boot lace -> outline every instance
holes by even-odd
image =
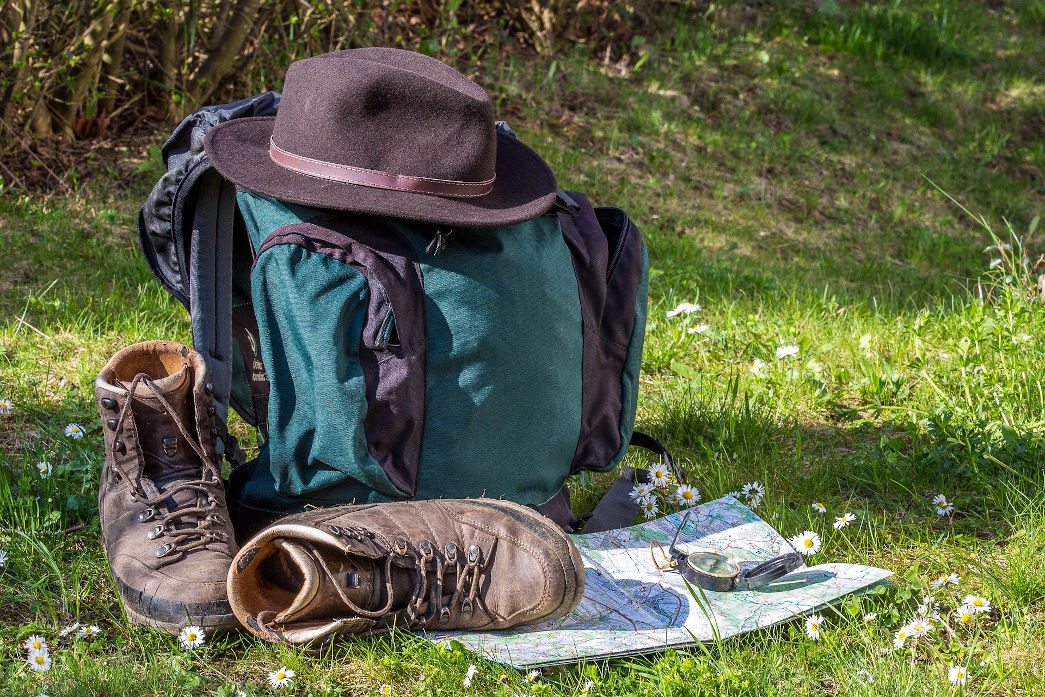
[[[411,550],[405,539],[396,539],[392,553],[388,554],[385,561],[385,588],[386,602],[382,608],[372,611],[365,610],[354,603],[338,585],[334,584],[340,598],[352,612],[368,619],[379,619],[389,614],[394,604],[393,589],[393,569],[395,556],[411,558],[415,572],[411,597],[405,609],[391,614],[395,616],[404,615],[411,625],[426,626],[438,615],[438,623],[445,624],[455,615],[466,621],[471,619],[479,590],[483,565],[481,549],[476,545],[469,546],[463,558],[457,546],[452,541],[437,552],[431,542],[422,539],[416,551]],[[443,604],[445,578],[452,573],[456,578],[449,600]],[[317,561],[331,579],[333,574],[320,554]]]
[[[135,395],[143,385],[150,390],[173,421],[179,433],[201,460],[201,478],[180,480],[166,487],[164,491],[151,496],[141,487],[139,481],[113,457],[110,461],[121,476],[130,483],[133,498],[148,506],[137,516],[140,522],[157,521],[157,525],[149,532],[149,539],[163,536],[171,539],[156,549],[156,557],[163,557],[205,546],[214,541],[227,542],[227,534],[219,529],[211,529],[225,522],[217,512],[218,498],[215,493],[220,490],[220,474],[205,452],[190,435],[184,423],[151,378],[146,373],[138,373],[125,388],[128,396],[118,416],[114,431],[117,436],[121,433]],[[186,490],[196,492],[197,505],[170,509],[169,501],[175,494]],[[180,520],[197,523],[194,527],[175,525]],[[169,509],[165,516],[156,512],[161,506]]]

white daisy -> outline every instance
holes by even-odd
[[[745,497],[761,499],[765,494],[765,487],[757,481],[756,481],[745,484],[741,489],[741,492]]]
[[[32,635],[25,641],[24,646],[25,650],[29,652],[38,651],[45,653],[49,652],[46,641],[40,635]]]
[[[629,494],[629,495],[633,500],[640,501],[652,495],[656,487],[652,482],[643,483],[637,484]]]
[[[78,423],[70,423],[65,428],[65,435],[76,440],[81,439],[84,435],[84,430]]]
[[[81,627],[80,623],[77,622],[59,631],[59,637],[64,638],[70,634],[78,631]]]
[[[749,505],[753,509],[757,508],[760,504],[765,494],[765,487],[760,483],[756,481],[745,484],[740,491],[744,496],[748,498]]]
[[[205,643],[206,636],[204,631],[200,626],[192,625],[182,629],[179,635],[179,641],[184,648],[191,650],[197,648]]]
[[[730,491],[732,492],[728,492],[725,496],[730,497],[734,499],[739,500],[741,499],[741,493],[738,491]]]
[[[658,503],[655,498],[650,497],[640,502],[640,508],[645,519],[649,520],[655,518],[659,511]]]
[[[27,658],[27,662],[32,670],[38,672],[47,672],[51,667],[51,658],[48,652],[44,651],[31,651]]]
[[[862,677],[866,682],[870,684],[874,683],[874,676],[866,669],[862,668],[857,671],[858,677]]]
[[[473,664],[470,664],[466,672],[466,675],[463,681],[463,685],[465,688],[469,688],[475,675],[477,671],[477,667]]]
[[[949,515],[953,512],[954,508],[953,504],[947,501],[947,499],[941,494],[934,498],[933,503],[937,516],[944,516]]]
[[[14,408],[14,404],[12,400],[8,398],[3,398],[5,399],[0,399],[0,416],[7,416],[13,413]]]
[[[776,358],[783,358],[797,355],[799,352],[799,347],[795,345],[781,345],[776,350]]]
[[[288,669],[285,665],[278,670],[270,672],[268,674],[268,683],[273,688],[281,688],[289,684],[295,675],[295,671]]]
[[[807,618],[805,622],[805,632],[810,639],[819,640],[821,635],[821,626],[824,621],[823,617],[817,614]]]
[[[912,631],[910,625],[906,625],[902,627],[895,633],[893,643],[894,648],[898,649],[903,647],[907,639],[912,637]]]
[[[933,588],[939,588],[948,585],[957,585],[960,581],[959,577],[955,572],[947,575],[942,575],[935,579],[932,583]]]
[[[8,556],[6,550],[0,550],[0,569],[3,569],[6,565],[8,560]]]
[[[379,694],[386,697],[393,694],[392,687],[388,684],[382,684],[379,689]]]
[[[101,634],[101,629],[95,625],[88,626],[80,627],[78,634],[82,637],[87,639],[91,639],[95,638]]]
[[[690,485],[683,484],[678,487],[675,493],[675,498],[678,503],[689,507],[693,507],[700,501],[701,497],[698,489]]]
[[[874,622],[877,618],[877,614],[873,612],[868,612],[870,613],[865,614],[863,618],[864,623],[869,623]]]
[[[970,594],[965,596],[963,600],[963,604],[973,609],[977,614],[989,612],[991,607],[990,601],[984,597]]]
[[[848,526],[851,523],[856,520],[857,516],[851,512],[847,512],[842,516],[837,518],[833,524],[834,529],[841,529]]]
[[[810,556],[818,552],[821,546],[821,538],[816,532],[810,531],[806,531],[788,540],[790,544],[800,553],[805,556]]]
[[[53,469],[51,464],[45,461],[41,461],[36,464],[39,475],[41,479],[46,479],[51,476]]]
[[[705,324],[700,324],[694,327],[687,328],[687,334],[698,334],[706,332],[709,328],[709,325]]]
[[[820,514],[826,513],[826,506],[820,502],[814,502],[811,506],[814,511]]]
[[[967,669],[963,666],[949,666],[948,678],[951,683],[957,685],[965,685],[967,680]]]
[[[670,475],[666,467],[662,465],[656,465],[651,467],[648,472],[652,482],[655,487],[667,486],[669,483]]]
[[[666,317],[670,319],[671,318],[681,314],[690,314],[698,311],[702,308],[699,304],[695,303],[681,302],[674,309],[667,312]]]
[[[749,366],[749,372],[758,378],[765,378],[768,374],[768,368],[766,363],[760,359],[756,358]]]
[[[968,605],[963,605],[955,610],[955,616],[960,624],[966,625],[971,624],[974,620],[976,615],[979,614],[974,608]]]
[[[593,680],[589,680],[582,686],[582,694],[587,694],[594,688],[595,684]]]
[[[917,617],[908,626],[912,637],[918,637],[924,636],[934,629],[934,623],[927,618],[923,617]]]
[[[540,676],[540,670],[532,670],[526,674],[525,678],[527,682],[533,682],[537,680]]]
[[[937,600],[928,595],[923,597],[916,611],[919,616],[930,617],[937,616],[939,612],[939,605]]]

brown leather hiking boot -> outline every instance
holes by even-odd
[[[99,491],[99,514],[104,546],[123,604],[131,620],[176,634],[183,626],[195,624],[210,630],[234,627],[238,625],[228,603],[225,580],[237,546],[228,516],[215,445],[218,433],[204,359],[195,350],[175,342],[153,341],[125,347],[110,359],[96,380],[96,397],[103,424],[106,458]]]
[[[240,622],[254,633],[266,639],[302,643],[341,633],[368,633],[396,626],[404,628],[494,630],[561,617],[575,607],[583,595],[585,580],[583,563],[574,545],[559,527],[530,508],[500,500],[469,499],[395,502],[314,510],[282,519],[245,543],[229,571],[229,600]]]

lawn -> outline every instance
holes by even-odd
[[[820,640],[807,638],[801,621],[715,646],[546,671],[535,679],[459,650],[436,648],[406,633],[339,642],[314,653],[264,643],[244,633],[211,639],[196,651],[126,623],[101,549],[94,501],[103,448],[92,380],[109,355],[128,343],[155,338],[189,340],[187,313],[150,277],[133,236],[136,211],[159,171],[157,151],[132,140],[104,172],[88,165],[51,192],[20,190],[8,179],[0,198],[0,398],[13,401],[12,413],[0,416],[0,642],[0,693],[7,695],[267,695],[266,673],[286,665],[297,674],[280,695],[371,695],[388,683],[394,694],[689,695],[1044,695],[1045,687],[1045,425],[1045,304],[1036,282],[1045,189],[1045,2],[972,3],[955,0],[853,4],[827,0],[788,10],[767,2],[666,4],[662,28],[632,43],[625,61],[605,61],[580,46],[567,56],[536,57],[507,48],[454,59],[495,97],[498,114],[551,163],[562,186],[627,209],[643,230],[651,259],[651,304],[637,424],[669,445],[707,501],[757,479],[768,491],[757,512],[786,535],[816,530],[824,546],[812,560],[872,564],[895,571],[894,583],[828,611]],[[894,633],[913,617],[927,593],[939,603],[942,621],[935,631],[894,650]],[[22,643],[34,633],[50,642],[53,662],[48,672],[31,672]],[[969,593],[988,598],[991,609],[963,626],[953,611]],[[611,481],[602,475],[573,482],[578,499],[591,502]],[[58,633],[75,622],[101,629],[94,639]],[[953,513],[938,517],[931,500],[940,493],[954,504]],[[965,687],[948,682],[950,665],[968,667]],[[666,317],[681,302],[700,303],[696,313]],[[836,531],[831,522],[847,511],[857,515],[854,524]],[[69,423],[83,424],[86,438],[66,437]],[[932,580],[954,573],[959,582],[934,589]],[[469,688],[462,681],[471,663],[478,668]],[[42,479],[36,463],[50,463],[52,475]]]

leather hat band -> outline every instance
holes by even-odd
[[[450,197],[479,197],[487,194],[492,190],[496,176],[481,182],[469,182],[429,178],[397,174],[318,160],[297,155],[282,149],[270,138],[269,155],[273,162],[281,167],[303,174],[328,180],[370,187]]]

